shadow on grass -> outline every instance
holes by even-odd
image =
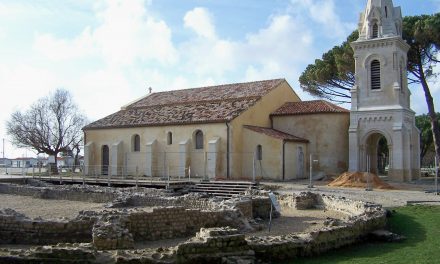
[[[406,237],[405,241],[392,243],[380,242],[365,242],[342,248],[333,250],[316,257],[308,257],[298,258],[284,263],[288,264],[299,263],[311,264],[318,263],[366,263],[370,264],[375,263],[415,263],[411,260],[405,257],[412,255],[412,252],[417,250],[418,254],[423,254],[417,246],[426,241],[428,232],[426,224],[423,221],[427,213],[426,207],[421,206],[408,206],[397,209],[388,220],[388,230]],[[438,207],[436,212],[440,214],[440,207]],[[417,263],[424,263],[417,261]]]

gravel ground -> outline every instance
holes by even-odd
[[[387,208],[407,205],[409,203],[427,203],[440,205],[440,196],[433,193],[426,193],[424,190],[428,189],[433,190],[433,185],[429,182],[403,183],[399,183],[387,182],[398,189],[394,190],[378,190],[366,191],[365,189],[355,188],[330,187],[326,185],[328,183],[323,181],[314,182],[314,188],[308,188],[308,181],[305,180],[285,183],[267,182],[261,183],[269,186],[279,193],[297,193],[305,191],[311,191],[324,194],[344,197],[355,200],[360,200],[379,204]]]
[[[327,218],[339,219],[343,219],[349,216],[348,215],[340,212],[329,210],[326,211],[322,210],[300,210],[292,209],[286,210],[282,210],[281,216],[272,220],[271,230],[268,229],[269,221],[265,222],[262,230],[250,233],[247,235],[256,236],[265,236],[269,235],[273,236],[284,235],[292,233],[306,232],[310,232],[322,229],[324,227],[324,223]]]
[[[23,196],[0,194],[0,208],[10,208],[31,218],[40,217],[44,219],[51,219],[64,217],[70,219],[74,218],[82,210],[102,210],[104,204],[83,202],[77,201],[57,200],[39,199],[28,196]]]

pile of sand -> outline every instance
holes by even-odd
[[[368,173],[364,172],[345,172],[339,176],[334,180],[328,184],[328,186],[337,187],[348,187],[363,188],[367,188],[367,181]],[[369,184],[371,188],[376,189],[394,189],[392,186],[386,183],[379,178],[376,174],[370,173],[369,176]]]

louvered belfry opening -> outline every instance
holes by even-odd
[[[373,60],[371,64],[371,89],[375,90],[381,88],[380,66],[380,62],[377,60]]]
[[[375,23],[372,28],[372,38],[378,38],[378,34],[379,28],[377,24],[378,23]]]

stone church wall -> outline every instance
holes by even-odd
[[[314,174],[321,173],[328,175],[337,175],[348,170],[348,155],[349,147],[348,143],[349,113],[326,113],[324,114],[310,114],[282,116],[273,116],[273,128],[296,136],[310,140],[305,157],[307,165],[305,169],[308,176],[309,170],[309,155],[313,154],[313,159],[319,161],[313,166]]]

